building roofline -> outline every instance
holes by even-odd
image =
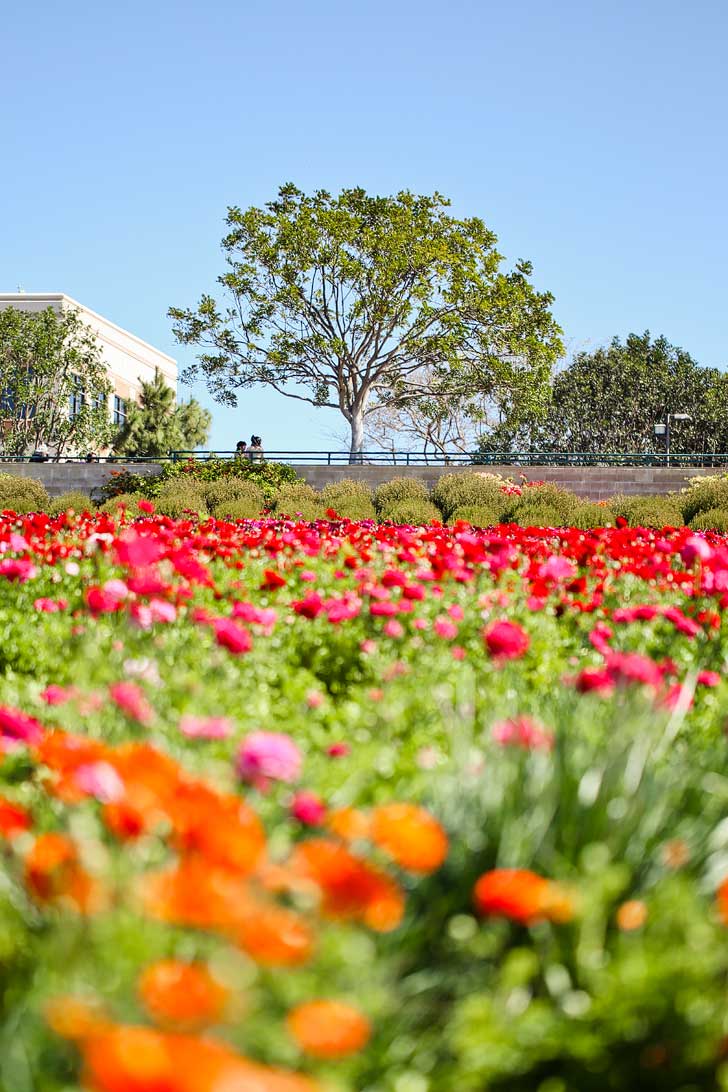
[[[64,293],[57,292],[45,293],[0,293],[0,304],[6,302],[11,303],[15,301],[25,300],[42,302],[66,304],[79,309],[140,345],[150,350],[169,361],[177,369],[177,360],[134,334]]]

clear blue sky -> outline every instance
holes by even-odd
[[[358,4],[330,0],[193,3],[188,0],[127,0],[122,4],[39,0],[7,6],[2,18],[0,161],[0,290],[64,291],[186,363],[193,353],[174,345],[166,308],[192,304],[223,269],[219,248],[226,205],[262,204],[288,179],[306,190],[360,185],[375,193],[444,191],[457,214],[481,216],[497,234],[507,260],[532,259],[536,284],[555,293],[555,312],[572,347],[595,345],[633,330],[664,334],[707,365],[728,365],[725,257],[728,252],[728,152],[726,148],[728,7],[723,0],[613,0],[609,3],[466,0],[367,0]],[[245,394],[238,411],[216,408],[212,444],[225,448],[256,430],[269,448],[326,448],[345,427],[336,415],[266,392]]]

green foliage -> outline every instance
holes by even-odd
[[[139,500],[143,499],[140,494],[130,493],[121,493],[112,497],[106,501],[100,506],[100,510],[115,515],[123,508],[126,511],[127,515],[136,516],[140,514],[138,507]]]
[[[23,454],[44,444],[54,453],[83,453],[108,446],[114,431],[109,415],[108,397],[112,389],[100,347],[92,330],[84,324],[76,310],[66,308],[59,314],[50,307],[38,314],[5,306],[0,312],[0,372],[3,398],[0,402],[0,449],[6,454]],[[73,399],[73,414],[69,414]]]
[[[326,485],[321,493],[321,502],[324,509],[333,509],[343,518],[354,520],[376,519],[371,487],[365,481],[350,479],[344,479],[337,482]]]
[[[683,512],[686,522],[691,522],[698,513],[717,508],[728,508],[728,474],[719,474],[691,479],[690,486],[680,497]]]
[[[381,515],[384,510],[401,501],[429,502],[429,493],[423,482],[416,478],[404,477],[396,477],[379,485],[374,494],[374,502],[377,513]]]
[[[156,510],[161,514],[174,518],[179,518],[188,514],[193,513],[202,518],[207,515],[208,511],[202,489],[199,484],[189,481],[170,481],[164,486],[155,499]]]
[[[232,477],[243,479],[258,486],[263,493],[266,506],[272,506],[280,486],[300,480],[294,469],[288,465],[274,462],[255,462],[245,459],[226,460],[214,458],[197,459],[191,458],[174,462],[163,462],[159,475],[136,474],[126,471],[113,474],[103,488],[103,496],[108,497],[120,492],[138,492],[151,499],[155,498],[170,481],[185,480],[203,485]]]
[[[630,506],[628,515],[626,517],[630,526],[635,527],[641,526],[660,529],[667,526],[683,526],[684,520],[680,506],[674,497],[667,496],[663,497],[640,497],[638,502]]]
[[[46,511],[50,502],[46,489],[42,483],[34,479],[0,473],[0,510],[10,509],[22,514],[38,511]]]
[[[464,520],[476,527],[487,527],[494,526],[502,522],[503,507],[496,505],[489,506],[485,504],[479,505],[464,505],[455,509],[449,516],[448,523],[453,524],[459,520]]]
[[[570,526],[585,530],[614,525],[615,521],[615,514],[608,506],[590,502],[580,504],[573,509],[570,515]]]
[[[432,501],[437,505],[445,519],[449,521],[456,509],[467,506],[474,506],[505,510],[509,507],[509,499],[503,492],[503,486],[507,484],[501,476],[485,472],[465,471],[461,473],[446,474],[439,478],[432,492]]]
[[[255,507],[255,515],[260,514],[265,504],[263,492],[254,482],[238,477],[229,476],[212,482],[200,483],[202,495],[208,508],[214,512],[220,507],[228,504],[233,501],[241,500],[249,507]]]
[[[416,498],[411,498],[392,501],[379,510],[380,519],[399,524],[416,525],[427,524],[434,520],[441,521],[442,517],[438,508],[428,500],[424,500]]]
[[[699,530],[711,530],[723,533],[728,532],[728,508],[710,508],[712,509],[702,510],[695,515],[690,522],[690,527]]]
[[[283,486],[278,493],[275,504],[276,514],[291,517],[299,516],[304,519],[311,520],[323,518],[325,511],[318,493],[309,485],[304,482],[299,482]]]
[[[501,272],[496,237],[479,218],[457,219],[448,213],[449,202],[439,194],[418,197],[406,191],[390,197],[371,197],[361,188],[343,190],[337,197],[320,190],[309,196],[289,183],[263,208],[229,208],[222,246],[228,268],[218,280],[228,300],[224,307],[205,294],[196,309],[170,308],[178,341],[203,348],[187,379],[202,375],[216,400],[235,406],[238,391],[259,384],[272,385],[278,392],[341,411],[352,430],[351,453],[362,450],[366,414],[378,408],[420,400],[446,385],[454,394],[520,390],[527,403],[543,403],[551,367],[561,351],[560,331],[550,312],[551,295],[537,292],[530,282],[531,264],[520,261],[512,272]],[[422,367],[429,369],[431,385],[421,387]]]
[[[70,509],[78,513],[89,512],[93,512],[96,506],[91,499],[90,496],[79,491],[71,491],[51,500],[46,510],[49,515],[58,515]]]
[[[213,509],[212,514],[219,519],[230,520],[253,519],[260,517],[261,511],[260,494],[251,492],[247,494],[242,494],[228,500],[219,502]]]
[[[524,487],[520,496],[514,494],[507,498],[509,517],[523,526],[527,525],[523,521],[532,509],[541,509],[548,508],[558,515],[558,524],[567,525],[570,521],[571,515],[581,502],[577,495],[552,483],[546,483]]]
[[[555,527],[564,526],[566,522],[560,509],[550,504],[546,501],[541,501],[535,497],[527,500],[515,507],[509,516],[509,520],[517,523],[522,527]]]
[[[126,421],[115,441],[115,452],[132,457],[148,457],[165,456],[172,450],[187,450],[206,444],[212,419],[210,412],[193,400],[178,407],[174,389],[170,387],[161,372],[157,368],[153,380],[142,382],[138,403],[128,405]]]
[[[728,451],[728,420],[724,411],[728,392],[728,376],[717,368],[700,367],[687,352],[670,344],[663,336],[653,340],[648,333],[629,335],[624,342],[616,337],[609,345],[590,352],[581,352],[553,378],[550,404],[545,416],[516,414],[489,432],[480,445],[482,451],[664,452],[664,440],[654,436],[654,424],[666,421],[666,413],[690,412],[692,420],[672,422],[671,448],[678,452]]]

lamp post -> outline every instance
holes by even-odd
[[[671,434],[670,421],[681,421],[692,420],[691,415],[686,413],[668,413],[665,422],[659,422],[655,424],[654,429],[655,435],[659,437],[664,436],[665,443],[666,465],[670,466],[670,438]]]

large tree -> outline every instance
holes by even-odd
[[[113,434],[108,408],[108,397],[112,389],[99,346],[92,330],[83,323],[77,311],[70,309],[57,312],[49,308],[37,314],[6,306],[0,312],[0,449],[4,454],[21,455],[45,444],[57,458],[70,451],[78,453],[107,446]]]
[[[205,294],[196,309],[170,308],[178,341],[203,349],[187,376],[203,375],[216,400],[235,406],[239,390],[263,383],[294,399],[339,410],[350,426],[352,459],[362,450],[367,415],[396,401],[399,405],[430,397],[442,398],[514,389],[538,402],[546,395],[551,366],[561,351],[560,331],[551,314],[552,296],[536,291],[529,280],[531,265],[520,261],[512,272],[502,272],[496,237],[479,218],[456,219],[446,211],[450,203],[440,195],[416,196],[406,191],[391,197],[369,197],[362,188],[343,190],[337,197],[320,190],[309,197],[289,183],[263,208],[228,208],[226,237],[221,241],[228,268],[218,279],[224,302]],[[423,371],[436,378],[436,390],[421,383]]]
[[[551,398],[547,413],[539,418],[511,412],[499,425],[485,432],[480,445],[483,451],[647,453],[664,451],[664,439],[655,436],[654,424],[665,421],[668,413],[688,413],[691,419],[674,424],[672,450],[689,453],[728,451],[728,377],[718,369],[700,366],[686,351],[670,344],[663,336],[653,340],[648,333],[628,335],[624,342],[616,337],[609,345],[591,352],[581,351],[553,380]]]
[[[211,414],[192,398],[188,403],[177,404],[175,391],[167,384],[162,374],[157,369],[153,380],[142,382],[138,402],[128,406],[126,422],[115,439],[115,452],[132,457],[152,457],[166,455],[173,450],[191,450],[207,442],[211,421]]]

